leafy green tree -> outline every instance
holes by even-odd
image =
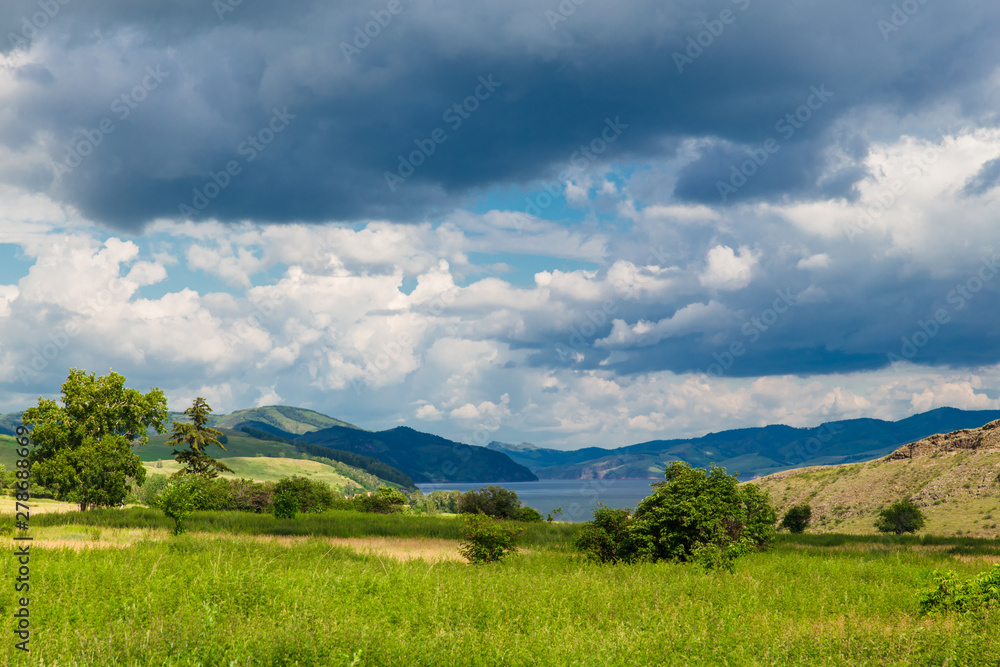
[[[584,552],[592,560],[603,563],[616,563],[623,560],[628,560],[631,556],[625,548],[630,518],[629,509],[613,508],[600,504],[594,510],[594,519],[583,526],[576,541],[577,548]]]
[[[810,521],[812,512],[811,507],[807,504],[802,504],[791,507],[785,514],[780,525],[783,528],[788,529],[791,533],[800,534],[804,532]]]
[[[162,510],[167,517],[172,519],[176,522],[172,533],[177,536],[185,531],[184,522],[198,507],[201,500],[196,478],[184,477],[173,479],[154,499],[155,506]]]
[[[897,502],[882,510],[875,523],[875,527],[881,532],[898,534],[911,533],[920,530],[925,524],[926,519],[921,509],[908,498]]]
[[[54,400],[39,398],[39,405],[24,411],[24,424],[32,428],[32,436],[35,446],[30,456],[34,481],[53,490],[58,498],[78,502],[82,512],[92,506],[117,506],[123,504],[133,483],[141,484],[146,476],[140,457],[132,451],[133,444],[144,445],[148,443],[147,428],[153,428],[158,433],[164,433],[167,416],[167,403],[162,391],[155,387],[145,394],[124,387],[125,377],[112,371],[107,376],[99,377],[74,368],[62,388],[62,406]]]
[[[713,466],[707,471],[693,468],[685,462],[674,462],[665,471],[665,481],[655,484],[654,492],[639,503],[631,516],[623,510],[596,509],[594,521],[584,528],[582,548],[597,560],[619,562],[672,560],[698,562],[706,567],[731,569],[735,558],[766,546],[774,539],[776,515],[767,493],[754,484],[740,485],[735,475],[728,475],[721,467]]]
[[[461,494],[458,503],[458,512],[464,514],[472,514],[481,513],[495,518],[530,521],[541,520],[541,516],[535,509],[522,507],[522,502],[514,491],[496,485],[492,485],[484,488],[471,490]]]
[[[226,451],[219,438],[224,437],[221,432],[208,426],[209,418],[212,409],[202,396],[194,400],[192,407],[185,409],[184,414],[190,418],[191,423],[175,422],[166,444],[174,446],[174,458],[184,467],[175,474],[179,476],[191,474],[213,479],[223,472],[233,472],[230,468],[207,454],[206,449],[213,444]],[[186,445],[187,449],[178,450],[178,448]]]
[[[298,500],[292,491],[285,489],[275,492],[273,503],[273,513],[276,518],[281,518],[294,519],[297,511],[299,510],[299,505]]]
[[[381,513],[385,514],[401,512],[407,500],[405,495],[400,491],[394,487],[382,486],[370,495],[360,495],[355,497],[354,501],[354,505],[357,510],[364,512]]]
[[[464,515],[462,530],[463,539],[460,543],[459,552],[473,564],[486,564],[499,561],[516,550],[516,538],[527,528],[514,522],[497,519],[480,513]]]

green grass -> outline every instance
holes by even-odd
[[[0,435],[0,464],[4,465],[8,471],[13,470],[19,457],[16,452],[18,446],[15,437],[6,435]]]
[[[227,458],[221,460],[234,471],[231,473],[224,473],[222,477],[233,478],[246,478],[258,481],[277,481],[283,477],[299,476],[306,477],[315,481],[321,481],[341,490],[348,486],[357,486],[352,480],[340,474],[332,466],[315,461],[296,459],[252,457],[248,458]],[[162,467],[157,467],[152,463],[145,463],[147,474],[173,474],[183,467],[174,460],[162,461]]]
[[[125,549],[34,549],[32,561],[32,653],[29,660],[14,662],[9,638],[0,645],[0,663],[43,665],[813,665],[995,665],[1000,654],[999,611],[976,617],[919,618],[916,603],[934,568],[947,567],[967,576],[989,569],[986,561],[962,562],[943,552],[922,550],[905,540],[890,544],[852,539],[827,547],[814,539],[783,539],[773,551],[738,560],[735,573],[705,573],[697,567],[673,564],[598,566],[562,549],[539,547],[494,566],[474,567],[452,562],[397,561],[360,554],[317,538],[293,544],[262,542],[243,535],[223,534],[141,541]],[[372,526],[414,526],[425,532],[454,519],[430,517],[372,517]],[[0,614],[8,620],[13,610],[13,591],[4,586]],[[361,516],[341,517],[353,532],[361,526]],[[324,514],[315,525],[332,525]],[[92,514],[108,523],[111,514]],[[118,512],[136,520],[146,515]]]
[[[228,429],[218,429],[229,438],[224,451],[213,446],[206,451],[217,459],[233,457],[252,457],[259,453],[267,457],[298,457],[297,449],[290,445],[274,441],[267,441],[249,437],[244,432]],[[151,437],[148,445],[133,448],[134,452],[145,462],[151,461],[173,459],[173,447],[165,444],[170,435],[156,435]]]

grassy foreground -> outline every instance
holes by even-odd
[[[191,529],[206,533],[174,539],[160,527],[127,546],[106,548],[45,547],[43,538],[32,548],[31,574],[32,652],[29,659],[14,654],[10,632],[4,632],[0,664],[51,665],[509,665],[996,665],[1000,654],[1000,610],[983,616],[918,618],[917,601],[934,568],[950,568],[966,576],[983,571],[1000,558],[1000,541],[966,539],[877,538],[828,535],[782,538],[774,550],[739,560],[734,574],[704,572],[690,565],[660,564],[617,567],[589,564],[568,548],[575,526],[542,524],[526,536],[527,550],[497,566],[475,567],[452,561],[397,560],[359,553],[326,539],[370,531],[405,532],[412,537],[439,538],[457,535],[457,521],[440,517],[375,517],[344,512],[303,518],[314,536],[299,540],[261,540],[260,534],[297,534],[270,517],[199,514],[191,520]],[[40,534],[64,524],[103,526],[105,531],[156,523],[144,510],[39,516],[31,521]],[[14,608],[13,586],[3,586],[0,614],[9,626]]]

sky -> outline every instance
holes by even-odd
[[[1000,4],[981,1],[889,0],[522,1],[471,3],[454,0],[270,3],[259,0],[13,0],[0,4],[0,413],[19,410],[58,393],[71,368],[124,374],[132,388],[161,387],[175,411],[204,396],[218,413],[273,403],[307,407],[373,430],[405,425],[475,445],[497,440],[558,448],[607,447],[776,423],[804,426],[857,417],[897,419],[938,407],[1000,409],[1000,230]]]

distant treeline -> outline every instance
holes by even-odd
[[[243,425],[240,430],[250,436],[258,439],[279,442],[293,446],[297,451],[312,456],[334,460],[359,469],[386,481],[391,482],[409,490],[413,490],[417,488],[412,478],[401,471],[374,458],[355,453],[299,442],[295,440]]]

